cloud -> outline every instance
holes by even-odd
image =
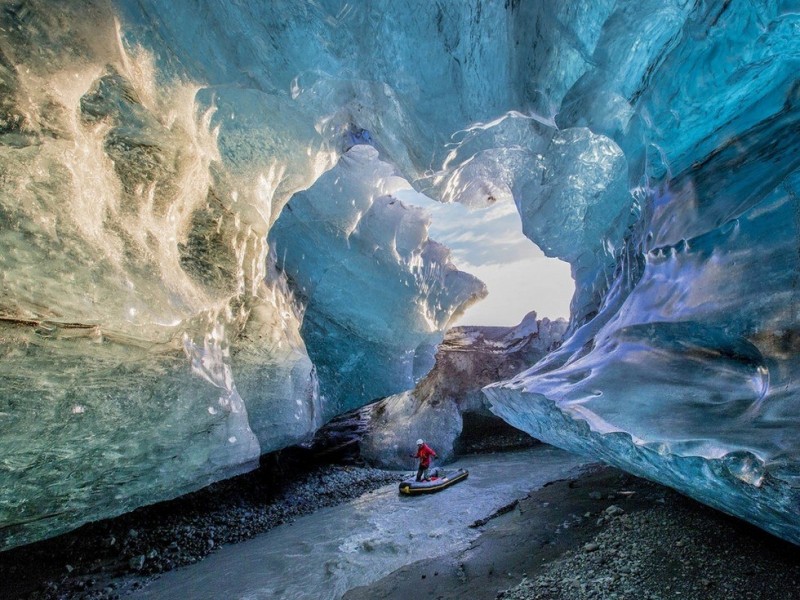
[[[458,324],[503,325],[516,325],[529,310],[536,310],[539,317],[569,317],[569,303],[575,288],[568,264],[558,260],[547,258],[537,246],[523,235],[520,218],[515,205],[510,202],[501,202],[488,207],[471,210],[461,204],[445,204],[437,202],[412,190],[404,190],[395,194],[405,203],[423,207],[431,216],[430,237],[450,248],[452,259],[458,268],[477,276],[487,284],[489,295],[486,299],[469,309]]]

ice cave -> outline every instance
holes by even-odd
[[[794,544],[800,544],[800,291],[800,4],[795,0],[451,0],[291,0],[224,2],[209,0],[8,0],[0,8],[0,552],[178,497],[255,469],[264,456],[308,442],[320,428],[344,414],[373,405],[364,453],[385,462],[407,458],[400,437],[416,438],[414,419],[425,421],[425,436],[452,451],[466,411],[503,422],[541,441],[670,488]],[[432,236],[430,212],[407,201],[410,193],[474,211],[501,204],[518,213],[523,234],[547,257],[568,263],[574,287],[567,321],[545,319],[536,296],[522,299],[534,314],[516,328],[459,337],[451,332],[461,316],[488,294],[482,279],[461,268],[446,245]],[[451,358],[468,347],[474,359]]]

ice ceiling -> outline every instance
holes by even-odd
[[[0,548],[11,547],[175,495],[251,467],[260,454],[302,440],[332,414],[411,386],[432,364],[432,352],[451,320],[486,292],[479,280],[454,268],[446,248],[427,237],[428,217],[392,195],[408,185],[439,200],[474,206],[513,201],[522,217],[524,233],[548,255],[570,262],[575,283],[569,339],[558,352],[511,380],[487,388],[494,412],[543,440],[586,453],[667,484],[800,544],[800,404],[797,399],[798,242],[800,175],[800,6],[796,1],[746,2],[666,0],[395,2],[294,1],[252,2],[36,0],[3,4],[0,18]]]

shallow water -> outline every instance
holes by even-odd
[[[204,599],[235,598],[243,600],[310,599],[332,600],[340,597],[349,589],[372,582],[407,564],[465,547],[480,533],[468,525],[548,482],[573,474],[585,465],[585,460],[548,446],[541,446],[527,451],[467,457],[450,466],[467,468],[470,472],[468,479],[436,494],[417,497],[400,497],[396,484],[390,485],[345,504],[324,509],[273,529],[249,541],[224,547],[200,563],[169,572],[132,597],[152,599],[181,598]]]

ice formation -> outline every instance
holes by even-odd
[[[363,420],[360,447],[360,455],[371,463],[394,469],[410,469],[414,463],[408,455],[417,438],[423,438],[436,450],[438,464],[452,460],[465,438],[470,438],[467,444],[484,435],[488,439],[480,440],[479,445],[491,448],[502,448],[504,443],[518,443],[524,436],[511,434],[513,430],[489,412],[481,388],[492,382],[509,378],[537,362],[560,345],[567,326],[566,320],[537,319],[536,312],[530,312],[516,327],[456,327],[449,329],[437,350],[435,367],[412,389],[389,397],[363,408],[360,412]],[[470,426],[476,431],[466,431]]]
[[[358,273],[342,272],[340,284],[362,302],[384,282],[391,286],[396,315],[386,306],[371,314],[330,313],[323,295],[305,307],[276,266],[265,237],[291,195],[312,185],[350,145],[371,141],[350,115],[361,92],[389,100],[391,91],[383,85],[323,76],[323,69],[340,73],[332,48],[305,54],[298,43],[324,28],[334,38],[333,16],[317,5],[243,5],[146,2],[33,2],[6,5],[0,14],[0,56],[2,84],[0,230],[3,292],[0,319],[0,548],[14,546],[191,490],[253,467],[260,454],[302,441],[339,409],[411,386],[432,364],[433,348],[451,317],[483,292],[482,284],[448,264],[446,250],[427,238],[425,217],[371,191],[361,199],[374,207],[360,220],[362,236],[352,236],[373,259],[376,246],[387,245],[387,255],[369,273],[371,289],[357,289]],[[382,378],[378,369],[359,397],[351,397],[325,377],[347,361],[362,362],[347,381],[366,377],[365,360],[378,349],[386,356],[382,363],[402,365]],[[342,332],[341,345],[322,356],[326,332],[315,330],[311,319]],[[309,358],[303,336],[310,340],[318,365]],[[344,254],[319,254],[318,259],[343,260]]]
[[[630,193],[632,216],[628,230],[608,228],[572,249],[572,267],[588,264],[580,254],[590,251],[594,266],[576,281],[593,282],[595,302],[585,291],[576,293],[573,334],[561,349],[525,373],[486,389],[495,413],[542,440],[598,457],[635,473],[672,486],[726,512],[737,515],[795,543],[800,543],[800,452],[797,368],[798,185],[800,181],[798,82],[796,78],[800,16],[791,3],[780,2],[753,6],[736,3],[642,3],[613,6],[604,22],[589,26],[573,20],[567,30],[588,41],[587,53],[571,62],[580,73],[561,100],[556,122],[562,131],[586,126],[597,136],[608,136],[627,159],[626,186]],[[517,198],[530,231],[542,229],[541,215],[525,214],[531,198]],[[602,254],[589,240],[611,241],[614,274]],[[586,170],[578,185],[585,189],[596,182]],[[618,203],[602,200],[611,215],[623,204],[615,191]],[[611,155],[599,152],[601,162]]]
[[[477,206],[503,199],[517,203],[526,234],[548,254],[569,261],[576,283],[568,341],[558,352],[523,374],[488,388],[495,413],[544,440],[588,453],[672,486],[800,544],[800,457],[796,377],[800,85],[797,81],[800,14],[794,1],[754,2],[671,0],[392,2],[347,3],[341,0],[242,2],[131,0],[25,0],[4,6],[0,15],[0,277],[0,549],[180,493],[246,468],[263,452],[301,440],[332,414],[386,388],[391,394],[423,373],[441,328],[479,288],[447,265],[445,253],[428,240],[416,211],[390,203],[394,173],[434,198]],[[383,305],[360,311],[380,281],[410,283]],[[372,246],[374,270],[349,273],[341,261],[363,264]],[[372,180],[351,180],[371,160]],[[392,370],[370,373],[371,354]],[[314,231],[307,210],[327,218]],[[292,218],[281,210],[300,191]],[[317,283],[328,268],[339,280]],[[266,239],[275,222],[274,252]]]
[[[269,233],[269,241],[274,245],[278,268],[286,274],[293,289],[305,308],[301,333],[317,371],[325,420],[376,399],[413,388],[415,383],[430,370],[436,345],[441,341],[441,332],[466,306],[486,295],[485,286],[473,276],[458,270],[449,262],[449,250],[427,237],[429,219],[422,209],[407,206],[390,193],[408,186],[389,165],[378,160],[378,152],[370,145],[360,144],[350,148],[335,167],[320,177],[309,190],[294,195]]]

